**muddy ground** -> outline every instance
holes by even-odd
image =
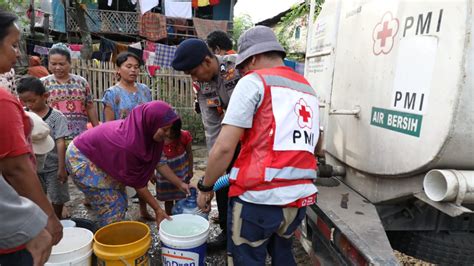
[[[94,213],[88,209],[82,204],[83,200],[83,195],[70,180],[69,185],[71,200],[66,205],[72,217],[77,218],[84,218],[92,220],[95,220]],[[207,152],[204,146],[193,146],[194,162],[194,176],[193,181],[197,183],[196,179],[203,175],[206,166],[207,156]],[[150,226],[152,233],[152,245],[149,251],[151,265],[161,265],[161,261],[160,246],[157,228],[155,222],[145,222]],[[306,252],[298,241],[294,241],[293,250],[297,264],[298,265],[310,265],[310,259]],[[225,265],[226,257],[225,250],[208,254],[206,261],[206,265]],[[397,257],[402,265],[430,265],[430,264],[417,259],[395,251],[396,258]],[[126,216],[126,220],[139,220],[139,208],[136,200],[132,199],[129,202],[129,209]],[[221,231],[218,225],[211,222],[211,226],[210,237],[212,238],[218,235]],[[216,215],[217,209],[215,201],[213,199],[213,209],[211,212],[210,217]],[[150,184],[149,188],[153,195],[155,194],[154,188]],[[270,265],[270,261],[268,257],[268,265]],[[153,213],[151,209],[149,213]]]

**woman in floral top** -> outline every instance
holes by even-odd
[[[105,91],[102,101],[104,104],[104,115],[105,121],[109,121],[113,120],[126,118],[132,109],[138,105],[151,101],[151,90],[144,84],[135,82],[140,72],[140,60],[138,56],[129,52],[123,52],[117,56],[116,62],[117,74],[119,78],[119,82]]]
[[[68,120],[68,129],[71,134],[69,138],[71,139],[77,136],[86,130],[88,119],[94,127],[99,123],[96,109],[94,105],[89,83],[83,77],[76,75],[70,73],[71,67],[71,55],[69,49],[62,43],[54,44],[48,54],[49,64],[49,71],[53,74],[40,78],[49,94],[48,101],[48,105],[62,112]]]
[[[122,52],[117,57],[116,61],[117,75],[119,79],[119,82],[105,91],[102,101],[104,105],[104,121],[111,121],[119,119],[125,119],[134,108],[139,105],[151,101],[151,90],[144,84],[135,82],[140,72],[140,58],[133,53],[127,52]],[[152,220],[154,219],[147,210],[147,206],[145,201],[139,197],[140,214],[143,219],[148,220]]]

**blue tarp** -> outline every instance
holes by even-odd
[[[304,68],[305,64],[290,60],[286,59],[284,59],[284,63],[286,67],[287,66],[291,68],[296,72],[302,75],[304,75]]]
[[[54,0],[52,1],[53,21],[53,29],[57,31],[65,33],[66,32],[65,23],[65,14],[64,7],[61,0]]]

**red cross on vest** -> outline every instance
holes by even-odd
[[[311,113],[306,110],[306,106],[302,105],[301,104],[301,109],[299,111],[299,115],[303,117],[303,120],[305,123],[308,122],[308,118],[311,118]]]
[[[294,108],[294,111],[297,117],[297,123],[300,128],[306,128],[304,127],[311,129],[312,127],[313,121],[313,111],[311,107],[306,102],[303,98],[300,98],[296,104]]]
[[[389,21],[385,21],[384,23],[383,21],[383,27],[382,31],[379,31],[376,38],[381,40],[381,47],[384,47],[386,42],[386,39],[391,36],[392,36],[392,29],[389,29],[388,26]]]

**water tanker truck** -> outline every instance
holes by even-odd
[[[305,66],[305,76],[318,94],[320,102],[320,119],[325,157],[321,162],[317,184],[319,191],[317,203],[309,208],[298,235],[313,259],[323,264],[374,265],[395,265],[399,263],[394,255],[394,249],[432,263],[460,265],[474,265],[474,87],[474,0],[428,1],[326,0],[318,16],[310,15]],[[312,0],[310,14],[316,14],[317,3]]]

